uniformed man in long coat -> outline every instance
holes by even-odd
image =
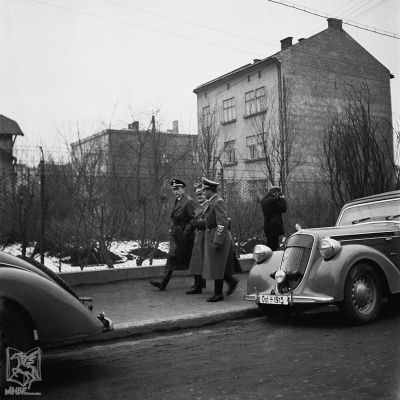
[[[202,184],[197,184],[195,187],[195,192],[199,206],[195,210],[195,215],[192,224],[195,231],[195,236],[193,248],[189,266],[189,273],[194,275],[194,284],[191,289],[185,292],[187,294],[201,294],[206,283],[204,277],[202,279],[204,259],[204,249],[205,227],[204,216],[206,200],[202,192]]]
[[[224,280],[229,284],[227,295],[230,295],[236,288],[238,281],[232,276],[234,267],[232,258],[233,250],[233,243],[229,228],[229,220],[225,201],[217,194],[218,183],[205,178],[201,179],[203,184],[202,189],[207,202],[204,219],[205,223],[204,263],[203,272],[203,277],[207,279],[213,279],[215,283],[214,295],[206,300],[209,302],[216,302],[224,300],[223,291],[223,284]]]
[[[191,256],[194,238],[194,234],[191,223],[194,217],[195,203],[185,192],[186,183],[179,179],[175,178],[171,180],[171,188],[175,196],[175,202],[171,216],[172,222],[169,233],[170,239],[170,246],[164,273],[164,277],[161,282],[155,281],[149,281],[152,285],[163,291],[166,287],[171,277],[174,270],[184,270],[188,269]]]

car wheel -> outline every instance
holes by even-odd
[[[22,317],[17,314],[11,312],[4,307],[4,304],[0,304],[0,390],[3,394],[6,386],[6,372],[7,360],[6,351],[8,347],[12,347],[22,351],[27,351],[31,349],[34,343],[33,338],[33,331]]]
[[[372,322],[377,319],[381,308],[382,300],[382,288],[380,279],[377,273],[370,264],[362,263],[358,263],[353,266],[349,272],[346,278],[344,290],[344,300],[341,305],[341,309],[347,319],[356,324],[364,324]]]

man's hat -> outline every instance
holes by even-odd
[[[176,178],[172,178],[170,183],[172,188],[183,187],[187,186],[186,185],[182,180]]]
[[[269,188],[269,192],[281,192],[281,188],[278,186],[272,186]]]
[[[212,181],[204,177],[202,179],[202,189],[216,189],[220,183]]]
[[[195,183],[194,185],[195,193],[197,194],[201,194],[202,192],[202,184],[198,183]]]

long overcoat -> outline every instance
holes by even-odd
[[[195,216],[192,225],[195,230],[195,236],[193,248],[189,266],[189,273],[193,275],[203,275],[204,250],[205,230],[204,214],[205,210],[202,205],[195,209]]]
[[[169,234],[170,234],[170,246],[166,266],[167,270],[184,270],[188,269],[192,251],[194,239],[194,232],[191,223],[194,217],[195,204],[192,198],[183,193],[180,199],[175,201],[175,204],[171,215],[172,223]]]
[[[233,251],[233,244],[231,235],[229,229],[229,221],[225,202],[220,196],[216,195],[209,199],[205,214],[205,225],[204,260],[203,277],[207,279],[223,279],[224,274],[232,275],[233,269],[232,257]]]
[[[264,218],[264,231],[276,236],[284,234],[283,224],[282,213],[286,212],[287,207],[285,198],[281,197],[275,197],[272,193],[268,193],[261,201],[261,205]]]

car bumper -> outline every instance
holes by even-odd
[[[312,296],[296,295],[292,295],[290,305],[317,304],[330,304],[334,303],[334,298],[330,296]],[[259,305],[260,301],[259,299],[260,295],[261,294],[249,294],[244,296],[244,300],[248,301],[252,301]]]

